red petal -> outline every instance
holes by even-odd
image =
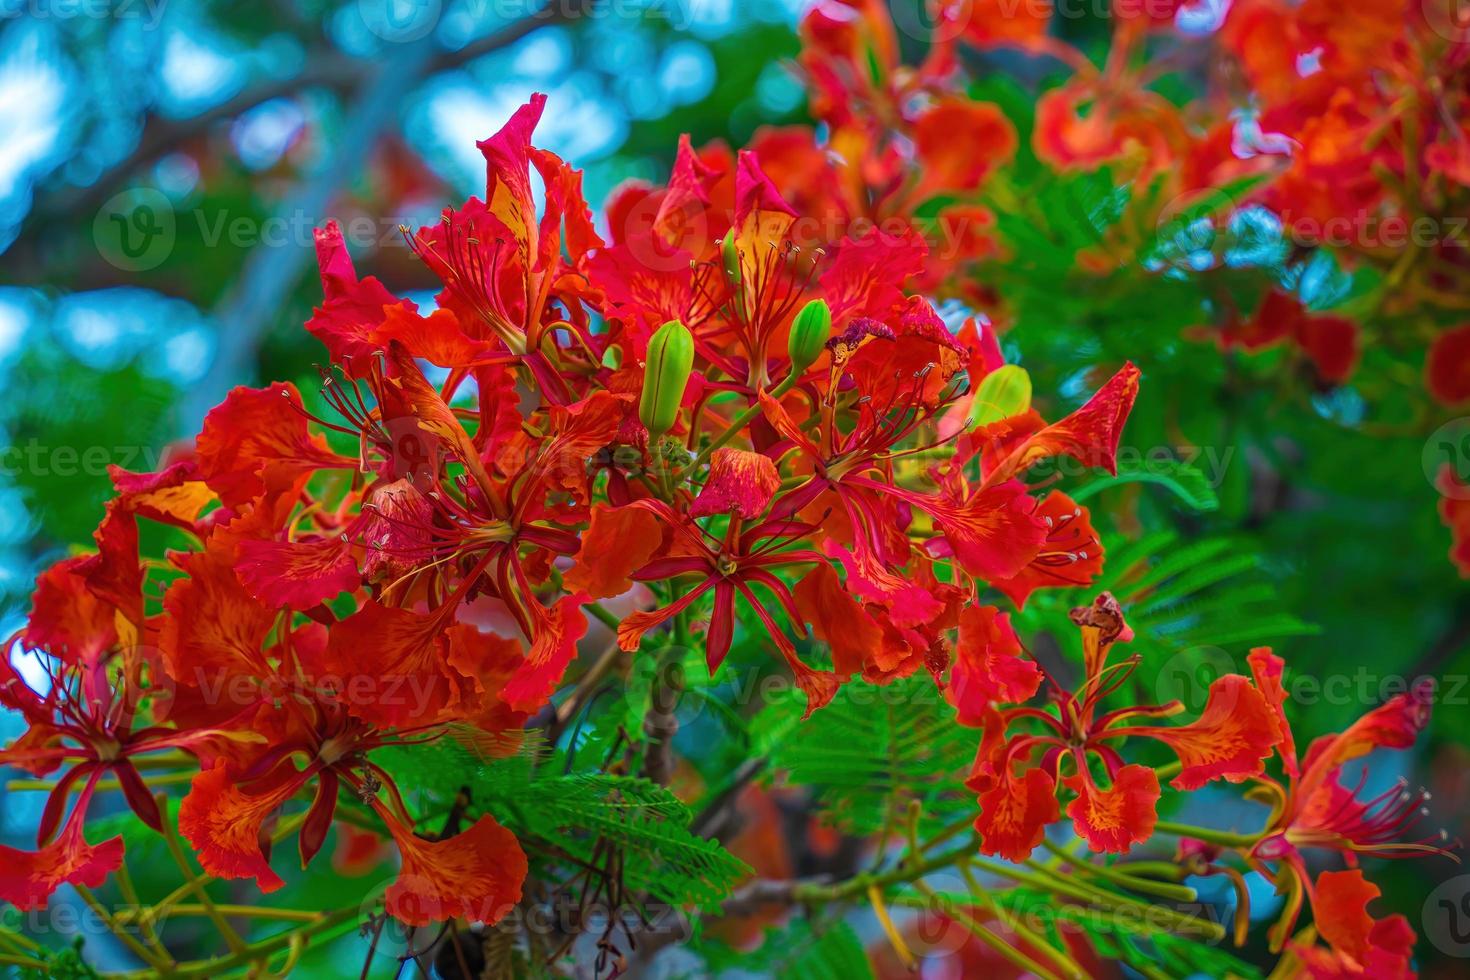
[[[1344,383],[1352,374],[1359,356],[1359,329],[1353,321],[1338,316],[1305,316],[1298,323],[1296,329],[1296,342],[1316,367],[1318,373],[1325,382]]]
[[[904,229],[903,235],[894,235],[875,226],[857,239],[844,238],[831,264],[819,278],[823,298],[829,303],[835,323],[846,323],[848,318],[882,318],[904,301],[903,282],[923,270],[928,250],[922,238],[910,229]]]
[[[1021,659],[1022,648],[1006,616],[994,607],[970,605],[961,610],[958,643],[947,696],[957,709],[957,720],[964,725],[982,725],[988,707],[994,702],[1015,703],[1026,701],[1035,694],[1043,677],[1035,663]]]
[[[599,503],[593,506],[589,528],[582,536],[582,544],[572,568],[566,573],[564,581],[570,591],[586,592],[592,600],[620,595],[630,588],[630,576],[650,559],[662,542],[662,529],[659,519],[646,509],[636,506],[614,507]]]
[[[1428,351],[1425,368],[1426,386],[1433,397],[1445,405],[1458,405],[1470,400],[1470,323],[1441,333],[1435,338]]]
[[[1413,746],[1429,720],[1433,694],[1433,682],[1424,679],[1408,692],[1393,698],[1361,717],[1340,734],[1324,736],[1314,741],[1309,748],[1302,766],[1304,775],[1300,791],[1307,796],[1342,764],[1365,755],[1377,748],[1406,749]]]
[[[1079,773],[1064,778],[1062,783],[1079,795],[1067,807],[1067,815],[1072,818],[1078,834],[1086,839],[1092,850],[1111,853],[1126,853],[1132,845],[1145,842],[1152,834],[1157,819],[1156,804],[1161,795],[1157,775],[1151,768],[1129,763],[1114,773],[1112,786],[1107,789],[1098,788],[1087,775]]]
[[[1019,780],[1008,774],[978,800],[982,811],[974,824],[982,836],[981,851],[1017,862],[1026,860],[1043,839],[1046,827],[1060,818],[1060,809],[1055,796],[1056,787],[1052,778],[1039,768],[1025,770],[1024,776]]]
[[[375,348],[381,348],[396,340],[402,343],[412,355],[444,368],[461,368],[503,362],[509,355],[494,344],[470,339],[460,327],[458,318],[452,310],[444,308],[435,309],[427,317],[421,316],[406,306],[389,306],[384,311],[382,324],[373,332],[372,338]]]
[[[309,609],[344,592],[356,590],[362,580],[349,543],[339,536],[292,541],[243,540],[238,549],[237,574],[252,596],[272,608],[288,607],[297,610]]]
[[[174,463],[156,473],[134,473],[117,466],[109,466],[108,471],[115,488],[127,507],[136,513],[151,520],[193,531],[203,509],[216,500],[215,494],[200,477],[197,463],[192,459]]]
[[[524,664],[504,687],[500,698],[517,710],[533,712],[543,706],[557,686],[577,651],[577,643],[586,632],[589,622],[580,607],[589,600],[586,594],[574,594],[560,598],[549,611],[537,606],[535,610],[535,634]]]
[[[370,599],[356,613],[332,626],[322,660],[318,682],[329,682],[350,714],[378,727],[411,727],[433,723],[458,703],[469,682],[448,665],[443,616],[382,605]]]
[[[412,309],[410,301],[396,297],[374,277],[359,280],[344,243],[339,224],[334,220],[314,232],[316,249],[325,301],[306,323],[306,329],[319,339],[328,350],[331,361],[341,366],[350,378],[365,377],[370,368],[373,355],[383,345],[372,335],[385,317],[385,308]]]
[[[1013,578],[1034,559],[1045,541],[1047,526],[1033,513],[1035,506],[1019,480],[983,487],[962,504],[956,504],[937,498],[915,498],[913,502],[931,514],[960,564],[969,574],[988,581]]]
[[[946,97],[938,100],[918,118],[914,126],[914,138],[923,176],[917,192],[921,197],[940,193],[973,190],[997,167],[1014,155],[1018,145],[1017,131],[1001,110],[993,104],[956,97]]]
[[[227,879],[254,878],[262,892],[272,892],[285,883],[270,867],[261,850],[261,833],[264,822],[303,785],[306,777],[295,773],[259,795],[243,792],[232,773],[222,764],[195,774],[189,792],[180,804],[178,820],[180,833],[193,845],[203,870],[214,876]]]
[[[262,644],[275,623],[276,613],[251,597],[242,586],[228,557],[217,547],[179,557],[176,562],[187,576],[173,581],[163,598],[165,614],[159,642],[166,670],[173,679],[188,686],[198,686],[216,672],[265,674]]]
[[[842,678],[863,670],[865,660],[883,645],[883,631],[863,607],[844,588],[838,575],[829,565],[823,564],[817,566],[795,585],[793,592],[796,605],[817,639],[828,644],[831,650],[834,672]]]
[[[1252,650],[1247,659],[1256,688],[1261,692],[1274,713],[1281,737],[1277,747],[1288,775],[1294,777],[1299,775],[1294,738],[1284,712],[1286,696],[1283,684],[1284,660],[1273,654],[1270,647],[1260,647]]]
[[[1051,491],[1032,514],[1046,523],[1046,538],[1035,558],[1014,577],[992,582],[994,586],[1008,596],[1018,608],[1023,608],[1029,595],[1038,588],[1058,587],[1077,588],[1090,586],[1103,570],[1103,548],[1090,520],[1089,511],[1060,491]]]
[[[262,494],[267,486],[263,473],[269,465],[273,474],[290,479],[323,468],[356,468],[357,461],[334,454],[321,437],[310,434],[298,390],[290,383],[275,383],[264,389],[237,387],[206,416],[197,442],[198,466],[203,479],[228,507],[240,508]]]
[[[86,805],[91,795],[91,783],[80,796],[65,827],[53,842],[35,852],[27,852],[0,845],[0,899],[10,902],[22,911],[45,907],[51,894],[61,885],[66,883],[93,888],[100,886],[111,872],[121,866],[124,853],[123,839],[120,835],[96,845],[88,844],[83,835]]]
[[[77,565],[90,560],[86,557],[72,557],[56,563],[39,576],[33,599],[33,608],[24,635],[24,643],[28,648],[43,649],[69,663],[92,661],[118,641],[114,608],[103,602],[87,588],[85,577],[77,572]]]
[[[365,515],[359,538],[366,545],[367,553],[363,563],[363,576],[367,581],[389,583],[433,559],[433,509],[428,499],[408,480],[399,480],[376,487],[363,509]]]
[[[701,517],[732,512],[742,519],[751,520],[760,516],[766,509],[782,482],[772,460],[763,454],[734,448],[720,448],[711,456],[709,476],[689,510],[690,517]]]
[[[1121,369],[1083,406],[1062,420],[1048,426],[1028,439],[987,476],[986,484],[991,485],[1009,480],[1043,459],[1066,454],[1087,466],[1099,467],[1116,474],[1116,452],[1121,433],[1137,394],[1140,371],[1130,362]]]
[[[517,241],[529,245],[535,252],[535,207],[529,176],[531,138],[544,110],[547,96],[535,92],[527,103],[518,108],[500,130],[488,139],[476,142],[487,162],[487,186],[486,199],[492,212],[511,232]]]
[[[470,681],[470,689],[463,694],[457,713],[482,731],[497,732],[522,728],[531,712],[517,710],[506,698],[505,689],[509,681],[523,665],[526,658],[520,641],[481,631],[468,624],[457,624],[446,629],[448,647],[446,658],[448,664]]]
[[[1351,957],[1360,964],[1366,960],[1374,919],[1367,910],[1368,903],[1381,895],[1381,890],[1366,879],[1360,870],[1323,871],[1317,879],[1313,899],[1314,916],[1319,934],[1335,949]]]
[[[384,818],[401,852],[402,864],[398,877],[385,894],[387,912],[407,925],[420,926],[453,918],[492,924],[500,920],[520,900],[522,884],[528,869],[527,860],[514,835],[486,814],[464,832],[443,841],[425,841],[394,820]]]

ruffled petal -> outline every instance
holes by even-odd
[[[421,926],[454,918],[492,924],[504,917],[520,900],[522,885],[528,870],[527,859],[513,834],[487,815],[481,817],[468,829],[446,840],[431,841],[415,836],[411,830],[385,815],[385,821],[400,851],[402,862],[398,877],[384,894],[387,912],[406,925]]]
[[[67,822],[55,840],[34,852],[21,851],[7,846],[0,846],[0,900],[8,901],[22,911],[44,907],[55,890],[63,884],[81,885],[90,888],[99,887],[112,872],[121,866],[124,854],[124,841],[120,835],[95,845],[88,843],[83,834],[86,808],[100,771],[94,774],[80,795]]]
[[[701,517],[732,512],[742,519],[751,520],[761,516],[782,483],[772,459],[760,453],[726,447],[718,450],[711,456],[709,476],[689,510],[690,517]]]
[[[254,878],[262,892],[272,892],[285,883],[270,867],[261,849],[261,835],[264,822],[307,781],[308,776],[294,772],[262,793],[247,793],[239,785],[235,775],[225,765],[216,765],[195,775],[179,809],[179,833],[193,844],[203,870],[216,877],[229,879]]]
[[[568,590],[584,592],[592,599],[608,598],[629,591],[631,574],[647,562],[662,543],[663,531],[659,518],[645,508],[637,506],[615,507],[598,503],[592,507],[589,527],[582,535],[581,547],[571,568],[563,578]]]
[[[254,598],[273,608],[309,609],[344,592],[355,590],[362,582],[350,543],[339,536],[313,538],[293,541],[247,540],[241,542],[238,551],[237,573],[242,583]]]
[[[1079,773],[1063,778],[1063,784],[1078,795],[1067,807],[1067,815],[1072,818],[1078,834],[1086,840],[1093,851],[1126,854],[1132,845],[1145,842],[1152,834],[1157,819],[1156,805],[1161,793],[1156,772],[1146,766],[1130,764],[1122,767],[1113,775],[1111,787],[1104,789],[1097,786],[1087,774]]]
[[[358,462],[332,452],[322,436],[310,434],[299,391],[290,383],[275,383],[264,389],[237,387],[206,416],[196,444],[199,470],[204,480],[226,505],[238,509],[266,491],[265,469],[284,478],[303,477],[320,469],[354,469]]]
[[[975,828],[982,836],[981,851],[1017,862],[1026,860],[1043,839],[1046,827],[1060,819],[1060,808],[1055,796],[1056,788],[1053,778],[1039,768],[1030,768],[1018,779],[1007,772],[990,790],[979,797],[981,812],[975,822]]]
[[[1281,738],[1278,716],[1262,693],[1245,676],[1230,674],[1216,679],[1210,687],[1205,708],[1197,720],[1184,726],[1139,730],[1169,744],[1184,765],[1170,785],[1182,790],[1194,790],[1217,778],[1238,782],[1263,773],[1265,760],[1270,757]]]
[[[1036,664],[1021,658],[1022,648],[1009,622],[1008,616],[991,606],[970,605],[961,610],[956,655],[946,695],[957,708],[957,720],[964,725],[982,725],[988,707],[993,703],[1018,703],[1030,699],[1038,689],[1043,676]]]

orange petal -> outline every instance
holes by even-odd
[[[1149,729],[1143,732],[1165,742],[1176,752],[1184,767],[1170,784],[1181,790],[1193,790],[1218,777],[1235,783],[1260,774],[1281,737],[1277,716],[1263,694],[1252,686],[1248,678],[1232,674],[1220,677],[1211,684],[1205,708],[1196,722],[1177,727]]]
[[[189,792],[179,806],[179,832],[194,846],[203,870],[216,877],[229,879],[254,878],[263,893],[281,888],[284,882],[270,867],[261,850],[261,833],[264,822],[272,814],[304,784],[306,778],[295,772],[266,792],[256,795],[243,791],[230,771],[221,764],[195,774]]]
[[[1053,779],[1039,768],[1027,769],[1021,780],[1007,774],[990,791],[979,796],[981,812],[974,825],[982,836],[981,850],[985,853],[998,855],[1010,861],[1024,861],[1042,841],[1046,827],[1060,818],[1060,811],[1055,795],[1056,788]]]
[[[520,901],[522,884],[528,869],[527,860],[514,835],[487,815],[459,835],[440,841],[423,840],[391,818],[384,818],[403,858],[399,876],[385,894],[387,912],[402,922],[416,927],[453,918],[492,924],[500,920]]]
[[[602,599],[622,594],[629,590],[631,574],[647,562],[662,543],[662,530],[659,518],[645,508],[635,506],[615,507],[600,503],[593,506],[589,527],[582,537],[582,543],[573,566],[565,575],[565,585],[569,590],[585,592],[593,599]]]
[[[727,447],[718,450],[711,456],[709,476],[689,510],[689,516],[699,517],[732,512],[742,519],[750,520],[761,516],[782,482],[771,459],[760,453]]]
[[[1157,819],[1156,805],[1161,794],[1156,772],[1146,766],[1130,764],[1121,767],[1113,777],[1112,787],[1105,789],[1096,786],[1088,774],[1078,773],[1064,778],[1062,783],[1079,795],[1067,807],[1067,815],[1072,818],[1077,831],[1095,852],[1126,853],[1132,845],[1145,842],[1152,834]]]

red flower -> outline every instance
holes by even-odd
[[[380,816],[403,856],[400,874],[387,893],[388,912],[412,926],[459,917],[493,924],[518,902],[527,862],[514,836],[486,815],[460,834],[437,841],[419,838],[391,777],[368,757],[372,749],[404,741],[412,732],[390,737],[352,717],[327,701],[298,701],[296,710],[274,720],[270,747],[239,767],[222,762],[197,774],[179,812],[179,830],[195,847],[204,870],[220,878],[253,878],[265,893],[285,883],[271,868],[259,845],[264,824],[285,802],[314,784],[314,799],[297,835],[302,867],[310,863],[324,843],[337,806],[339,787],[350,789]],[[294,756],[305,761],[299,770],[291,761]]]
[[[1288,949],[1301,968],[1284,975],[1309,977],[1313,980],[1344,980],[1361,977],[1389,980],[1413,980],[1412,958],[1415,935],[1406,917],[1396,914],[1375,920],[1365,907],[1382,892],[1357,870],[1321,872],[1314,891],[1314,906],[1317,932],[1329,945],[1325,949],[1315,944],[1292,942]]]
[[[1152,738],[1173,748],[1183,765],[1170,784],[1187,791],[1219,777],[1236,782],[1259,775],[1282,735],[1268,699],[1245,678],[1228,674],[1212,683],[1205,711],[1194,723],[1173,727],[1124,723],[1134,719],[1165,717],[1183,710],[1179,703],[1128,706],[1100,713],[1102,700],[1125,683],[1138,658],[1110,668],[1106,662],[1112,645],[1133,638],[1115,600],[1105,592],[1092,605],[1072,612],[1082,631],[1087,673],[1077,694],[1051,689],[1057,715],[1034,707],[995,708],[983,701],[1022,700],[1037,688],[1032,683],[1010,687],[1006,678],[1019,675],[1015,639],[1000,632],[1001,650],[979,669],[965,665],[963,653],[952,678],[957,697],[975,691],[961,702],[961,721],[981,722],[987,730],[968,783],[980,794],[982,850],[1015,859],[1026,856],[1038,841],[1045,823],[1057,819],[1055,802],[1049,807],[1038,804],[1041,786],[1054,793],[1058,782],[1077,795],[1066,809],[1077,831],[1096,851],[1125,852],[1151,835],[1160,790],[1153,770],[1123,762],[1112,742],[1132,737]],[[1012,726],[1029,719],[1041,731],[1007,736]],[[1093,767],[1094,760],[1106,778],[1100,781]],[[1039,751],[1044,753],[1037,767],[1031,759]]]
[[[1283,721],[1280,748],[1287,780],[1284,784],[1268,777],[1256,777],[1274,803],[1265,835],[1251,850],[1247,859],[1288,897],[1281,918],[1272,932],[1273,946],[1279,949],[1293,928],[1305,896],[1309,898],[1308,873],[1302,849],[1315,848],[1336,851],[1354,865],[1360,853],[1386,857],[1410,857],[1445,852],[1443,833],[1414,840],[1403,840],[1424,817],[1425,792],[1410,792],[1402,783],[1368,799],[1359,797],[1366,781],[1366,769],[1354,785],[1341,780],[1346,764],[1380,748],[1405,749],[1412,746],[1429,719],[1432,683],[1426,681],[1364,715],[1340,734],[1324,736],[1314,741],[1299,764],[1294,743]],[[1273,714],[1284,720],[1284,691],[1280,683],[1283,662],[1266,648],[1254,650],[1248,659],[1258,684],[1271,703]],[[1274,871],[1263,862],[1276,862]]]

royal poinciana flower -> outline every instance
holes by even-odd
[[[1247,657],[1253,679],[1275,715],[1282,779],[1263,773],[1252,776],[1252,796],[1272,807],[1264,829],[1251,847],[1239,849],[1247,865],[1274,883],[1286,900],[1281,915],[1271,932],[1273,948],[1280,949],[1292,934],[1304,903],[1312,906],[1319,926],[1334,914],[1330,901],[1325,905],[1314,887],[1305,856],[1313,851],[1334,853],[1353,868],[1361,857],[1408,858],[1450,853],[1444,831],[1425,833],[1421,826],[1428,816],[1426,791],[1411,791],[1402,780],[1376,792],[1364,792],[1369,772],[1365,765],[1354,775],[1349,765],[1378,749],[1410,749],[1429,720],[1433,683],[1426,680],[1368,712],[1342,732],[1318,737],[1300,760],[1285,711],[1284,661],[1266,648],[1258,648]],[[1247,892],[1239,886],[1240,900],[1249,907]]]
[[[1181,767],[1170,783],[1176,790],[1194,790],[1217,778],[1237,782],[1260,775],[1282,734],[1267,698],[1243,675],[1224,675],[1211,684],[1204,710],[1196,721],[1172,727],[1139,722],[1179,714],[1183,704],[1127,705],[1105,709],[1103,703],[1123,686],[1139,662],[1137,657],[1109,665],[1112,647],[1134,638],[1115,600],[1104,592],[1093,605],[1073,611],[1080,628],[1085,658],[1084,679],[1075,693],[1047,684],[1052,709],[1020,705],[1034,695],[1045,676],[1037,665],[1022,658],[1023,650],[1005,615],[989,609],[962,623],[952,693],[962,722],[984,726],[984,738],[968,783],[979,795],[981,812],[976,822],[985,852],[1023,861],[1041,841],[1047,826],[1060,819],[1059,787],[1073,796],[1065,809],[1077,832],[1096,851],[1123,853],[1152,836],[1161,791],[1157,774],[1151,767],[1125,762],[1119,746],[1132,737],[1164,742],[1177,756]]]
[[[1323,871],[1317,878],[1315,892],[1316,934],[1326,943],[1325,947],[1309,941],[1294,941],[1288,946],[1289,955],[1278,975],[1290,978],[1304,977],[1313,980],[1345,980],[1358,977],[1388,980],[1411,980],[1417,975],[1412,968],[1415,934],[1407,919],[1399,913],[1376,919],[1366,908],[1382,892],[1358,870]]]

